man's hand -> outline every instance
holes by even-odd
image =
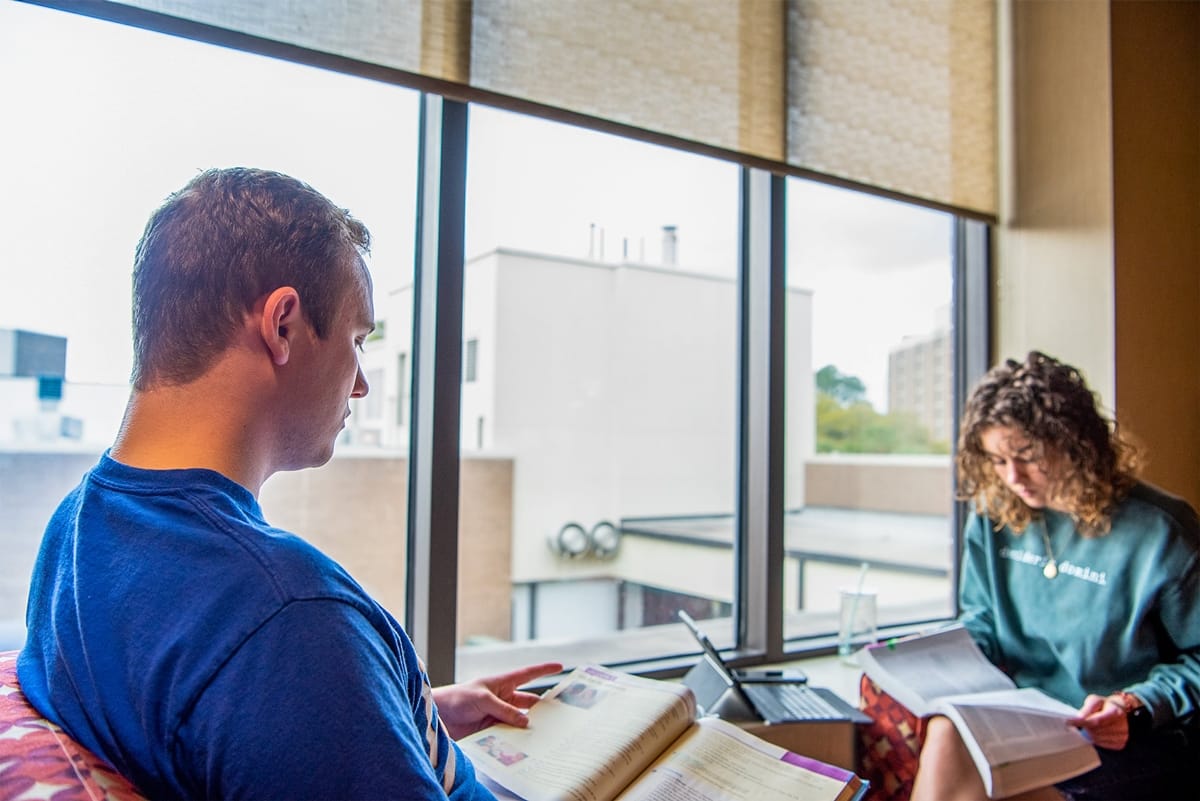
[[[1088,734],[1096,746],[1112,750],[1119,750],[1125,747],[1129,738],[1129,725],[1126,710],[1112,699],[1093,694],[1087,696],[1076,717],[1067,722],[1076,726]]]
[[[564,666],[556,661],[532,665],[495,676],[434,688],[433,695],[441,718],[451,738],[458,740],[497,722],[507,723],[522,728],[528,724],[524,711],[541,698],[537,694],[520,691],[518,687],[540,677],[561,672]]]

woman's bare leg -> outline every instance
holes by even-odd
[[[928,721],[919,761],[918,771],[914,783],[911,801],[986,801],[987,797],[981,778],[953,723],[943,716],[934,716]],[[1037,789],[1012,797],[1012,801],[1061,801],[1061,795],[1053,786]]]
[[[983,801],[987,798],[982,781],[968,752],[953,724],[944,716],[934,716],[928,720],[911,797],[911,801]]]

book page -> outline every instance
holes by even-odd
[[[1037,755],[1062,752],[1091,745],[1080,731],[1065,722],[1076,715],[1076,710],[1031,687],[1002,693],[989,693],[957,699],[944,699],[940,704],[948,716],[967,727],[987,762],[992,765],[1001,765]]]
[[[940,699],[938,704],[952,704],[958,706],[979,706],[1008,709],[1048,717],[1064,722],[1077,716],[1078,710],[1063,702],[1058,700],[1035,688],[1013,688],[1015,689],[975,693],[961,696],[950,696]]]
[[[959,729],[970,733],[963,740],[980,774],[989,797],[1002,797],[1053,784],[1092,769],[1101,763],[1096,750],[1078,729],[1066,724],[1066,718],[1043,708],[1035,711],[1017,706],[997,707],[966,703],[946,704],[947,715]]]
[[[714,717],[705,717],[689,730],[624,793],[618,797],[620,801],[831,801],[856,797],[861,781],[851,772],[799,756],[746,733],[736,726]]]
[[[858,653],[859,663],[872,680],[918,716],[930,715],[932,702],[941,697],[996,690],[1012,689],[1015,685],[1009,678],[987,660],[963,627],[957,627],[931,634],[864,649]]]
[[[1099,756],[1094,748],[1081,747],[1070,751],[1047,754],[991,768],[991,779],[984,778],[985,790],[990,798],[1005,798],[1037,788],[1047,787],[1091,770],[1100,764]]]
[[[529,710],[529,726],[525,729],[499,724],[460,740],[459,745],[470,758],[478,771],[515,795],[529,801],[609,801],[651,763],[665,747],[691,725],[695,717],[695,703],[690,690],[682,684],[646,679],[593,666],[577,668]]]

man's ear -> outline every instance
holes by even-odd
[[[303,322],[298,291],[291,287],[281,287],[276,289],[267,296],[259,319],[260,331],[263,341],[275,364],[281,366],[287,363],[295,336],[300,332]]]

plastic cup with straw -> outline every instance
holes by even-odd
[[[838,654],[845,661],[854,662],[853,653],[856,636],[866,635],[867,640],[874,639],[876,609],[874,593],[867,593],[864,589],[866,575],[870,565],[864,561],[860,567],[853,590],[843,589],[839,610]]]

